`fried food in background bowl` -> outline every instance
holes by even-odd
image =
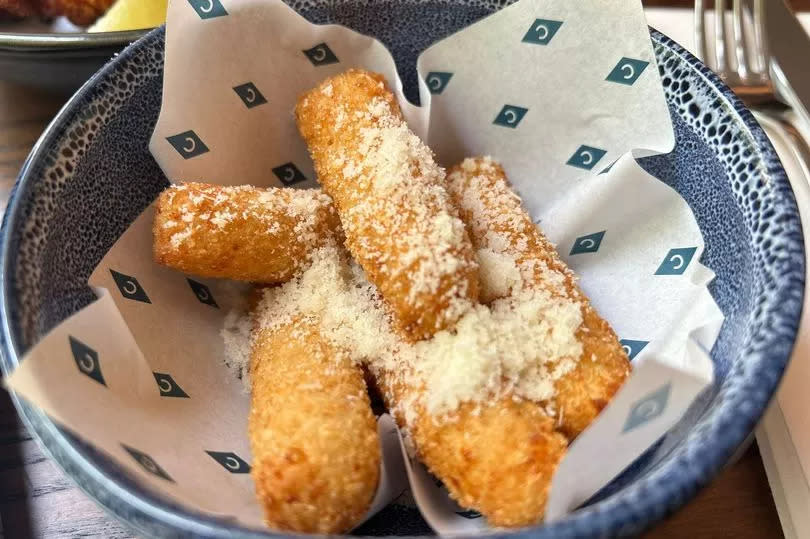
[[[87,79],[127,45],[140,38],[149,30],[164,23],[168,0],[0,0],[0,80],[35,87],[62,94],[70,94],[83,84]]]
[[[0,19],[21,19],[29,17],[35,17],[46,20],[58,17],[64,17],[72,24],[78,27],[89,27],[90,32],[109,32],[152,28],[164,23],[168,0],[0,0]]]

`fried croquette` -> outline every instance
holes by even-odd
[[[453,499],[462,507],[475,509],[484,515],[492,526],[511,528],[530,526],[542,520],[553,476],[567,449],[568,440],[554,429],[554,422],[536,402],[506,398],[487,404],[466,403],[461,405],[451,420],[433,417],[420,407],[412,414],[395,414],[400,424],[410,435],[419,458],[437,478],[442,481]],[[383,374],[376,377],[391,408],[397,409],[394,403],[409,400],[418,388],[404,387]]]
[[[432,152],[407,126],[395,98],[381,75],[353,69],[324,81],[299,99],[296,109],[297,126],[307,143],[323,190],[333,198],[346,236],[348,249],[390,305],[398,326],[412,339],[428,338],[440,330],[451,327],[478,298],[477,265],[469,237],[444,186],[445,171],[435,163]]]
[[[158,263],[195,275],[261,283],[280,283],[288,280],[305,266],[312,251],[326,242],[342,239],[339,220],[329,197],[318,190],[299,190],[276,188],[259,188],[247,186],[227,187],[197,183],[187,183],[168,188],[158,199],[153,228],[153,255]]]
[[[283,531],[311,533],[340,533],[353,529],[367,512],[378,486],[380,467],[380,444],[361,368],[319,336],[317,324],[305,317],[277,328],[260,330],[254,342],[251,358],[251,376],[252,384],[249,432],[253,461],[251,473],[268,525]]]
[[[546,288],[552,295],[562,292],[581,305],[583,321],[577,333],[577,338],[582,344],[582,355],[575,367],[556,381],[556,394],[550,404],[560,431],[572,440],[588,426],[608,403],[630,373],[629,360],[610,325],[600,317],[586,296],[577,286],[575,276],[560,258],[555,248],[545,237],[522,206],[521,200],[512,190],[502,167],[488,158],[469,158],[449,171],[447,185],[468,228],[482,265],[483,278],[482,295],[491,300],[510,291],[504,285],[502,271],[488,279],[489,269],[484,261],[491,256],[511,258],[524,287]],[[548,269],[564,277],[563,288],[548,280]],[[494,285],[488,285],[488,281],[500,281]]]

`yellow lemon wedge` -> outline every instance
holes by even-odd
[[[152,28],[165,23],[168,0],[118,0],[110,9],[89,28],[89,32],[106,32]]]

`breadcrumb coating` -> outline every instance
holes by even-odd
[[[341,241],[342,235],[338,217],[330,198],[319,190],[300,190],[277,188],[258,188],[249,186],[227,187],[197,183],[186,183],[168,188],[159,196],[153,226],[153,254],[158,263],[195,275],[261,283],[278,283],[287,281],[307,265],[312,251],[330,241]]]
[[[437,165],[429,148],[408,129],[395,98],[381,75],[353,69],[324,81],[299,99],[296,109],[298,127],[309,147],[319,179],[325,191],[334,199],[346,237],[349,250],[390,305],[398,325],[412,340],[424,339],[454,324],[478,299],[478,269],[469,237],[444,187],[445,171]]]
[[[630,373],[630,363],[616,335],[608,323],[600,317],[576,282],[576,277],[560,258],[555,248],[542,233],[522,206],[521,200],[512,190],[502,167],[487,157],[469,158],[451,169],[448,175],[448,187],[468,228],[477,252],[511,264],[524,288],[548,290],[551,294],[564,296],[581,306],[582,322],[576,336],[582,347],[582,357],[573,368],[556,381],[556,394],[547,401],[547,407],[556,419],[559,430],[572,440],[588,426],[608,403]],[[497,290],[498,286],[484,283],[481,288],[487,291]],[[492,275],[496,280],[499,273],[483,270],[482,275]]]
[[[319,336],[317,323],[310,319],[302,318],[274,330],[259,330],[254,342],[251,360],[252,387],[249,432],[253,461],[251,473],[268,525],[279,530],[310,533],[343,533],[356,526],[369,509],[379,482],[380,460],[380,444],[361,367]]]

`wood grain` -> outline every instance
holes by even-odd
[[[661,523],[644,536],[648,539],[704,539],[724,537],[774,539],[784,538],[781,526],[758,448],[755,443],[743,455],[738,462],[728,468],[683,509]]]
[[[42,452],[37,444],[20,424],[10,400],[4,390],[0,390],[0,537],[37,537],[60,538],[90,536],[116,539],[133,537],[131,532],[107,514],[75,486]],[[753,445],[740,460],[722,473],[717,479],[682,510],[662,523],[645,536],[651,538],[675,538],[706,539],[718,537],[753,538],[782,538],[781,528],[758,450]],[[22,163],[41,132],[60,107],[64,99],[0,82],[0,212],[5,206],[7,197]],[[693,3],[686,1],[646,0],[645,4],[690,7]],[[810,0],[795,0],[794,7],[810,10]]]
[[[55,96],[0,81],[0,211],[4,210],[8,195],[23,161],[47,124],[53,117],[64,102],[64,98]]]
[[[114,539],[135,537],[121,523],[111,517],[75,486],[41,450],[38,444],[19,422],[8,394],[0,388],[0,537],[17,538],[33,537],[52,538],[101,537]]]

